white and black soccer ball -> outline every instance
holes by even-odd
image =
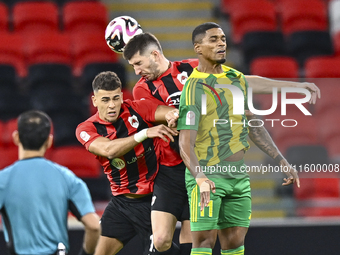
[[[117,53],[122,53],[124,49],[125,46],[132,37],[143,32],[141,27],[137,21],[133,18],[129,16],[119,16],[110,21],[106,28],[105,34],[105,38],[107,43],[111,50],[112,50]]]

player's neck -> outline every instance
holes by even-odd
[[[160,76],[166,72],[171,66],[171,62],[167,59],[165,57],[162,59],[160,73],[159,77]]]
[[[199,64],[197,68],[198,71],[204,73],[214,74],[218,74],[223,73],[222,64],[214,62],[211,62],[205,59],[199,59]]]

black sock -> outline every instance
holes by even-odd
[[[180,255],[190,255],[192,247],[192,243],[182,243],[184,244],[180,244]]]

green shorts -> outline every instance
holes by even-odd
[[[251,193],[249,177],[247,174],[243,174],[241,178],[232,178],[227,174],[212,175],[208,173],[205,173],[210,180],[214,181],[216,188],[216,193],[210,192],[210,201],[208,205],[204,210],[200,211],[200,193],[198,185],[188,169],[186,169],[186,185],[189,199],[191,230],[194,231],[199,231],[217,229],[223,229],[236,226],[243,227],[249,227],[251,215]],[[245,169],[244,160],[233,162],[223,161],[219,163],[219,167],[224,166],[240,171],[240,169]]]

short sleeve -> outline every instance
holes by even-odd
[[[183,89],[180,100],[179,117],[177,127],[178,130],[188,129],[191,130],[198,130],[199,123],[201,112],[201,104],[203,91],[202,86],[197,86],[195,79],[188,79]]]
[[[144,100],[140,100],[132,101],[131,104],[132,108],[138,112],[142,118],[144,120],[148,122],[154,122],[155,120],[155,113],[157,109],[157,107],[161,104],[156,104],[158,103],[154,102],[155,100],[146,99]]]
[[[66,177],[70,179],[69,186],[69,210],[80,220],[82,216],[86,215],[86,214],[95,212],[91,197],[89,190],[84,181],[77,177],[70,171],[68,171],[68,176]]]
[[[99,137],[101,137],[98,133],[95,127],[92,122],[87,122],[87,121],[78,125],[78,126],[76,129],[76,136],[79,142],[83,145],[84,145],[87,150],[92,142]]]

